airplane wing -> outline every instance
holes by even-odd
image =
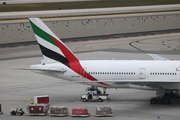
[[[155,60],[170,61],[170,59],[166,58],[156,54],[147,54],[150,56]]]

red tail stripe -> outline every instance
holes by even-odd
[[[86,78],[92,81],[98,81],[98,80],[85,71],[79,62],[79,60],[75,57],[77,56],[74,56],[72,52],[68,50],[69,49],[65,46],[55,38],[52,36],[51,36],[53,40],[54,40],[56,44],[63,53],[69,62],[70,68],[77,73],[82,76],[81,73],[83,71],[85,72],[86,76]],[[109,85],[102,82],[96,82],[103,85],[109,86]]]

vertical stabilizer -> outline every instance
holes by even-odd
[[[48,63],[56,62],[56,61],[60,62],[65,65],[68,66],[69,66],[68,62],[77,62],[78,60],[77,58],[68,48],[46,25],[38,18],[29,18],[30,23],[34,32],[36,38],[41,50],[44,57],[44,60],[45,64]]]
[[[70,68],[70,69],[78,74],[83,77],[87,77],[85,78],[92,81],[97,81],[97,79],[95,78],[86,71],[80,63],[80,62],[78,59],[64,43],[48,28],[39,18],[29,18],[30,23],[34,32],[36,38],[41,50],[44,57],[44,62],[42,59],[42,64],[46,64],[54,62],[59,62],[65,65]],[[102,85],[108,86],[107,85],[107,84],[100,82],[96,82],[98,83]],[[83,74],[86,74],[86,76],[83,76]]]

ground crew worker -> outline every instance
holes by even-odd
[[[103,93],[106,94],[106,88],[103,88]]]
[[[34,104],[34,100],[32,98],[30,101],[31,104]]]

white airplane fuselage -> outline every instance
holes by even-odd
[[[29,18],[30,23],[37,41],[41,50],[43,57],[42,64],[36,65],[31,65],[30,69],[35,72],[55,77],[77,83],[87,84],[88,85],[106,88],[131,88],[151,90],[156,90],[156,94],[159,97],[151,98],[150,104],[171,104],[171,99],[180,97],[176,95],[180,89],[180,61],[172,61],[162,56],[157,55],[153,54],[148,54],[155,60],[79,60],[76,56],[56,35],[49,29],[47,25],[42,22],[39,18]]]
[[[47,69],[62,69],[66,71],[64,72],[51,71],[45,72],[47,71],[40,72],[43,74],[48,75],[67,80],[74,82],[79,82],[83,84],[86,84],[95,86],[111,88],[115,88],[130,87],[130,85],[136,85],[144,87],[144,85],[152,88],[156,88],[156,84],[158,87],[159,85],[166,89],[179,89],[180,87],[179,83],[177,82],[180,82],[180,61],[163,61],[141,60],[85,60],[81,60],[80,63],[82,67],[83,68],[77,68],[79,71],[79,73],[75,72],[68,67],[63,64],[57,62],[57,63],[42,65],[33,65],[32,64],[31,69],[39,69],[39,68],[43,69],[42,66],[46,68]],[[92,76],[97,79],[96,80],[92,80],[88,79],[88,75]],[[98,82],[103,82],[103,85],[102,83]]]

